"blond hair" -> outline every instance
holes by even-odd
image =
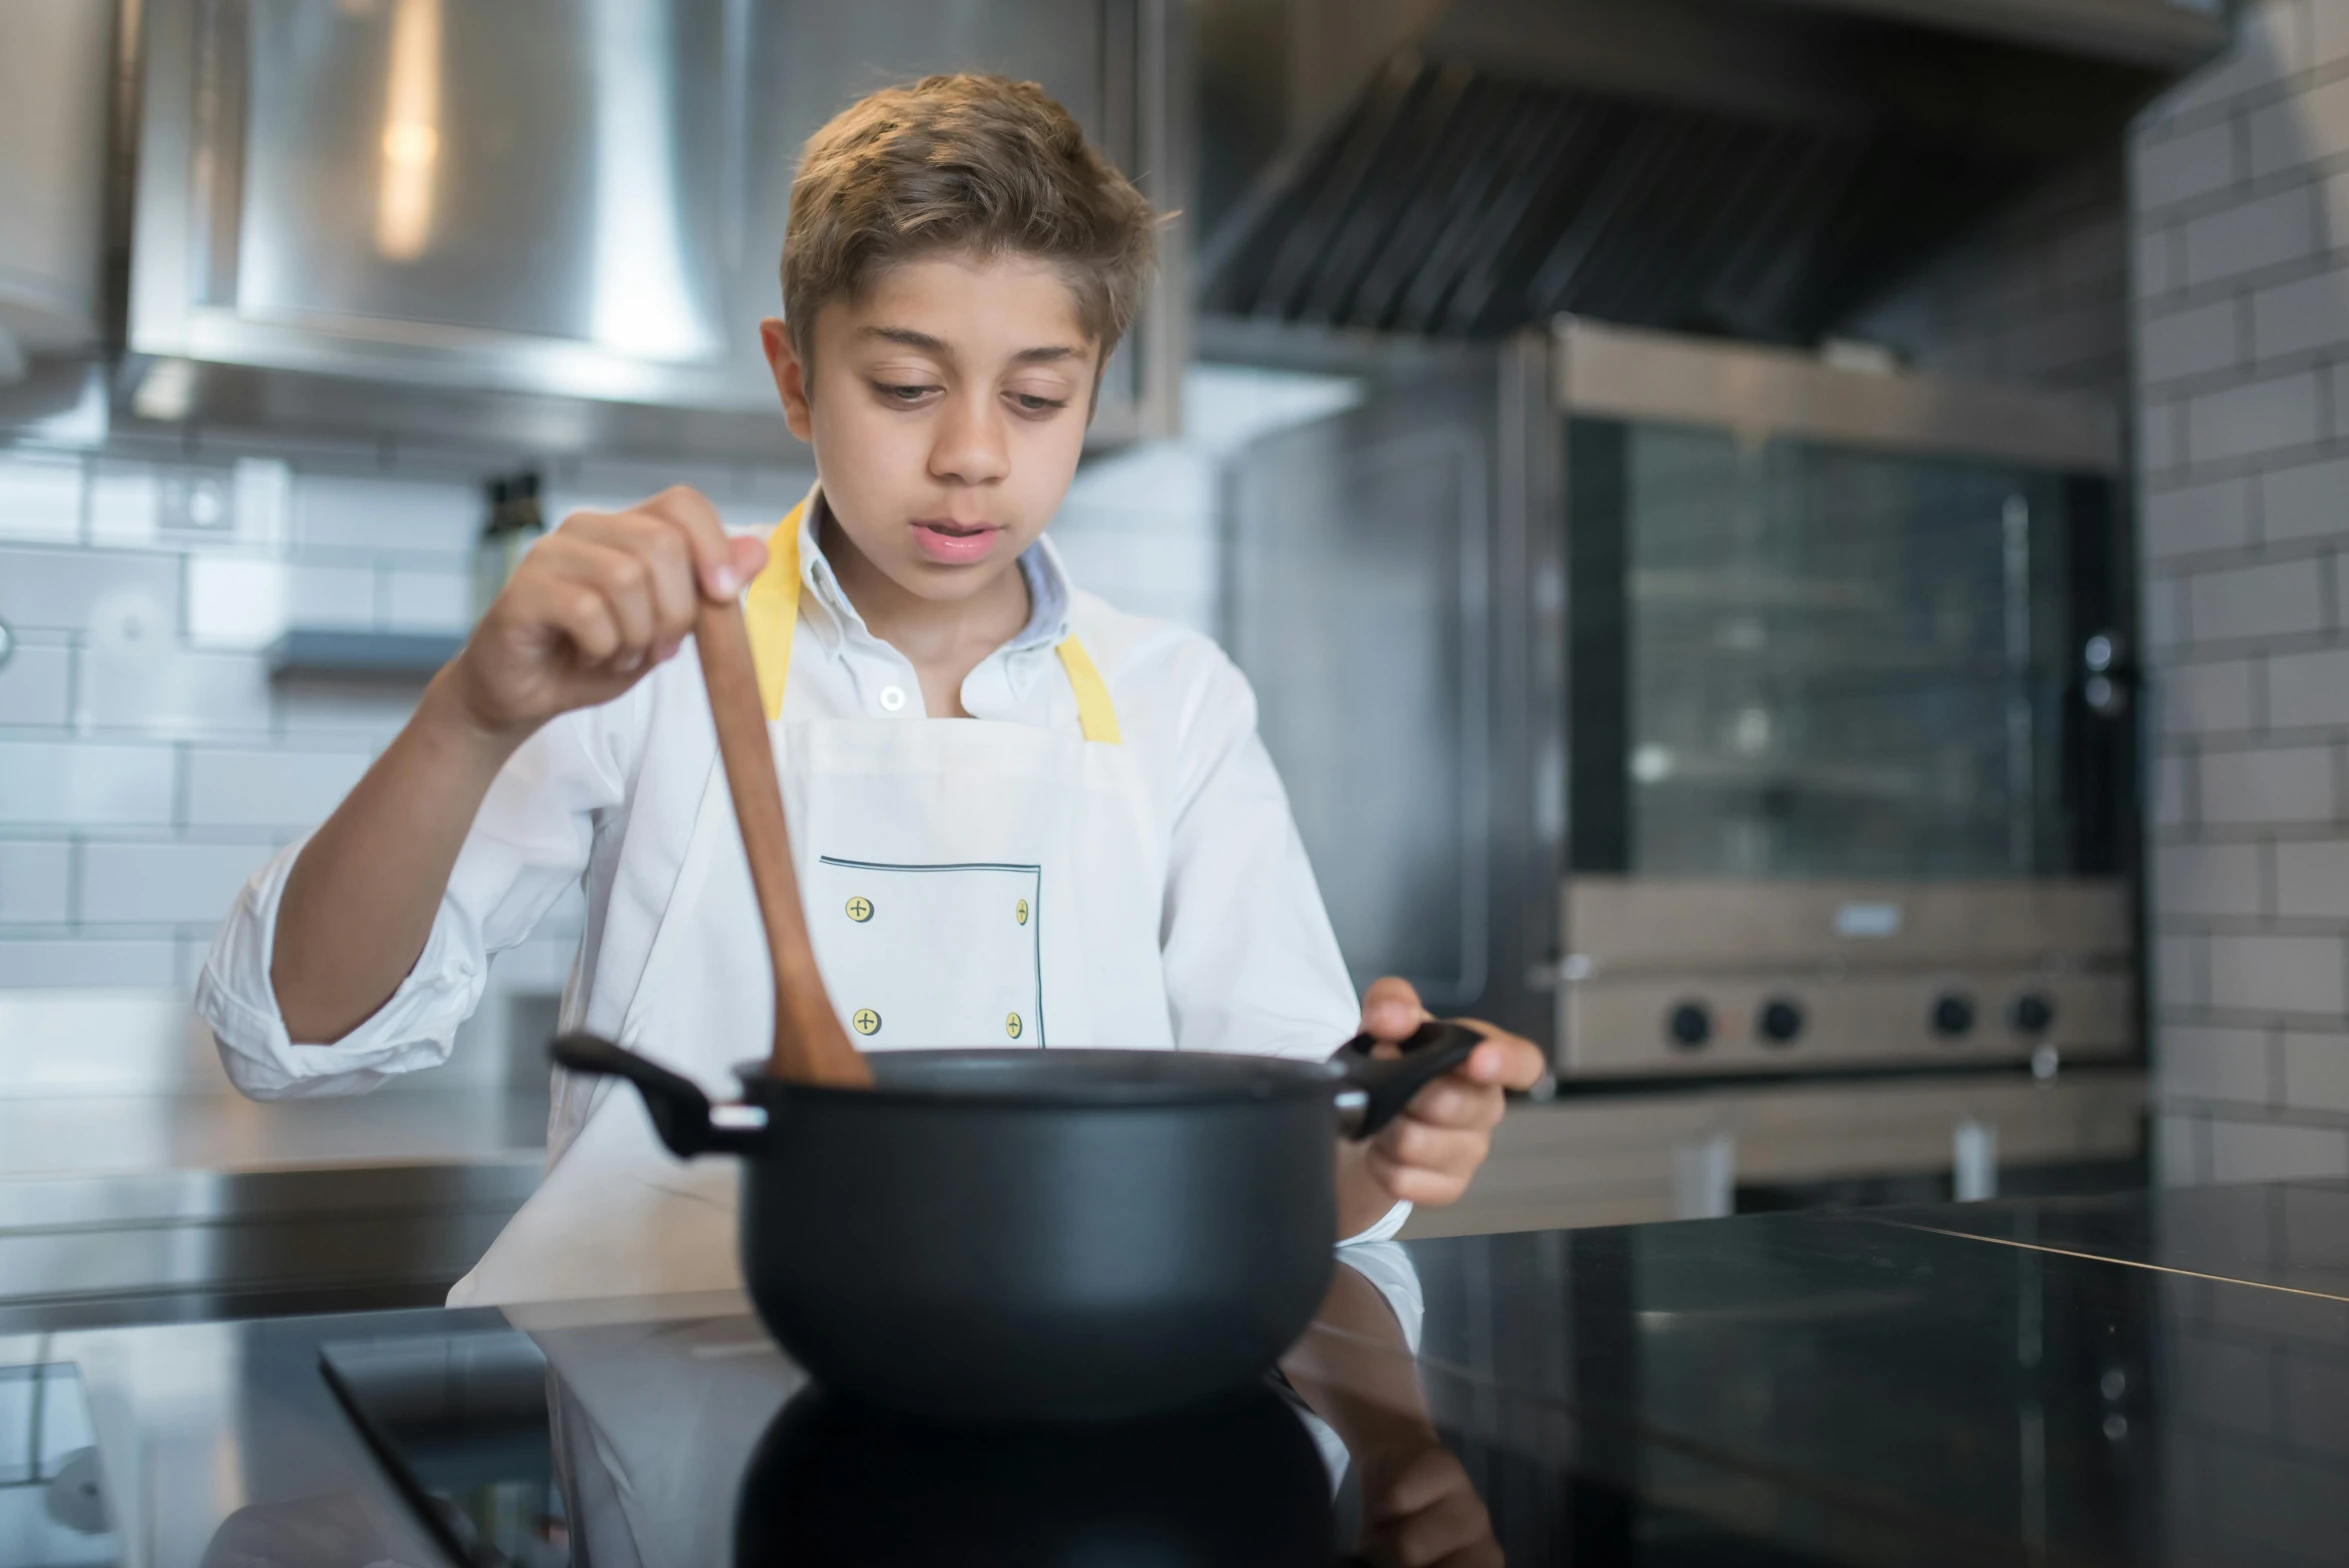
[[[786,320],[802,364],[809,364],[816,313],[828,302],[856,299],[882,273],[901,262],[944,251],[1029,255],[1055,263],[1071,287],[1084,331],[1101,345],[1103,362],[1131,323],[1155,257],[1156,216],[1141,193],[1088,143],[1073,117],[1037,85],[990,74],[935,75],[873,92],[839,114],[810,137],[794,180],[781,267]]]

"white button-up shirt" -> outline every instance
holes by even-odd
[[[1357,1029],[1360,1010],[1277,776],[1256,732],[1254,696],[1243,676],[1209,639],[1179,627],[1124,614],[1072,586],[1050,543],[1040,541],[1019,559],[1034,610],[1026,628],[974,667],[960,688],[964,708],[976,718],[1075,730],[1077,702],[1053,647],[1073,630],[1107,682],[1123,735],[1145,781],[1167,867],[1159,941],[1176,1048],[1322,1058]],[[635,991],[664,910],[676,861],[627,849],[633,836],[683,839],[690,824],[638,821],[631,810],[652,771],[677,762],[646,742],[662,703],[704,700],[698,682],[677,679],[690,654],[658,669],[612,703],[556,717],[519,748],[492,785],[460,853],[421,957],[392,998],[340,1041],[309,1043],[289,1038],[269,976],[277,912],[299,844],[274,857],[243,889],[215,942],[197,990],[197,1009],[215,1031],[228,1075],[247,1095],[270,1098],[354,1092],[447,1060],[458,1026],[482,1000],[491,956],[520,942],[568,889],[584,882],[588,919],[562,1009],[562,1026],[612,1034]],[[801,606],[786,691],[784,720],[877,717],[931,723],[910,661],[868,630],[819,550],[813,504],[801,526]],[[586,1115],[585,1096],[558,1094],[549,1146],[559,1154]]]

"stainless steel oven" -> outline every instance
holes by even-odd
[[[1991,1190],[1999,1164],[2116,1169],[2142,1150],[2132,579],[2117,410],[2092,400],[1944,380],[1788,350],[1567,322],[1480,349],[1208,327],[1211,351],[1353,376],[1351,407],[1247,445],[1226,472],[1227,644],[1258,690],[1261,720],[1356,980],[1400,972],[1437,1008],[1505,1022],[1550,1048],[1557,1105],[1516,1126],[1487,1191],[1508,1194],[1502,1226],[1719,1210],[1745,1189],[1927,1175],[1963,1193]]]
[[[2131,884],[2136,837],[2128,563],[2115,412],[2094,402],[1829,364],[1810,356],[1569,324],[1557,334],[1551,388],[1562,435],[1566,641],[1565,838],[1556,1064],[1567,1079],[1741,1073],[2127,1057],[2138,1049]]]

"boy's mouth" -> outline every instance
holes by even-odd
[[[928,559],[941,564],[959,565],[976,563],[989,554],[997,536],[1002,531],[998,526],[984,523],[965,523],[943,518],[917,519],[911,525],[915,545]]]

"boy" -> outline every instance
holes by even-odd
[[[1016,1042],[1326,1055],[1357,1026],[1399,1040],[1426,1016],[1406,983],[1378,981],[1359,1012],[1239,674],[1205,638],[1122,614],[1073,589],[1043,533],[1073,477],[1103,364],[1131,317],[1150,264],[1154,215],[1035,85],[954,75],[870,95],[812,137],[794,186],[783,271],[787,317],[760,329],[791,430],[814,447],[819,486],[766,543],[728,538],[705,500],[675,488],[619,514],[579,513],[533,550],[403,731],[325,825],[254,877],[218,938],[197,995],[235,1082],[259,1097],[350,1091],[445,1059],[457,1024],[479,1001],[489,954],[520,939],[565,888],[585,877],[590,912],[562,1023],[620,1039],[717,1089],[769,1036],[766,958],[695,660],[674,658],[703,600],[744,596],[814,940],[832,998],[868,1049]],[[732,1251],[721,1186],[689,1177],[654,1146],[633,1098],[558,1081],[547,1180],[459,1295],[472,1300],[645,1292],[726,1283]],[[1412,1201],[1453,1202],[1484,1157],[1505,1086],[1530,1086],[1543,1064],[1528,1042],[1497,1034],[1364,1150],[1339,1152],[1342,1236],[1391,1235]]]

